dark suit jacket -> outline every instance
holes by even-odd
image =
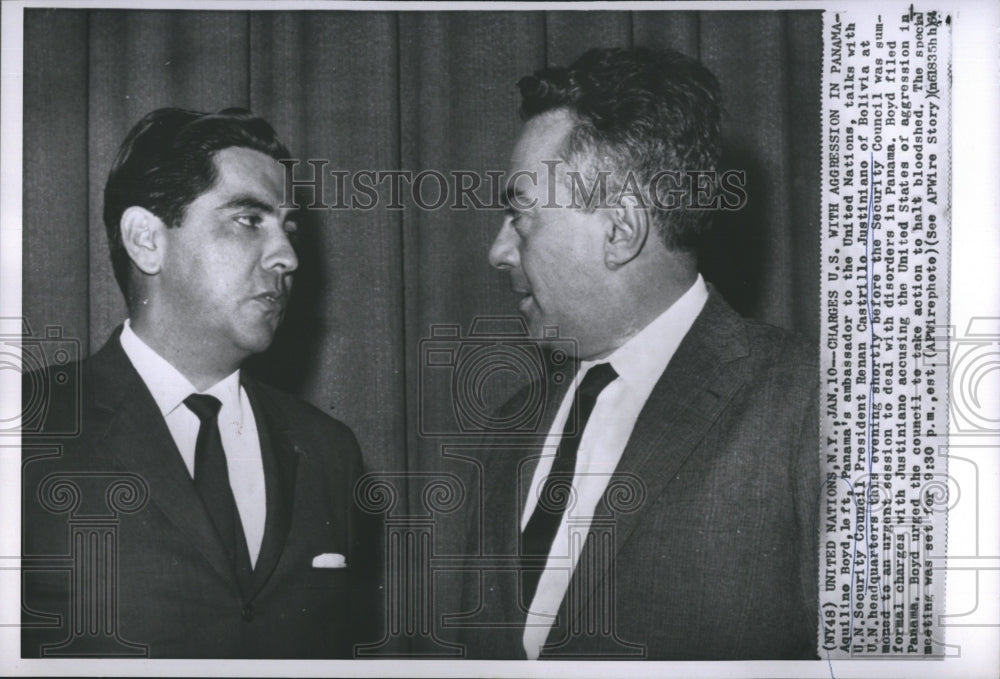
[[[363,471],[357,442],[350,429],[305,403],[245,376],[243,380],[260,431],[267,499],[265,532],[250,592],[242,595],[225,553],[154,400],[123,351],[116,333],[98,353],[80,365],[79,387],[46,403],[41,435],[23,438],[23,574],[22,655],[142,655],[157,657],[351,657],[353,644],[364,639],[382,605],[373,598],[377,533],[366,532],[353,501],[354,483]],[[344,555],[347,568],[327,570],[312,568],[312,558],[325,552]],[[26,391],[44,382],[27,377]],[[52,433],[73,431],[78,416],[79,433],[59,436]]]
[[[779,329],[740,318],[713,289],[704,308],[670,362],[642,410],[597,514],[542,658],[769,659],[814,658],[817,620],[817,507],[819,463],[817,410],[818,370],[814,352]],[[521,512],[548,423],[530,445],[492,437],[484,448],[482,520],[470,529],[470,560],[463,589],[462,640],[470,657],[524,658],[521,639],[526,612],[517,592],[517,541]],[[549,404],[550,417],[558,406],[558,394]]]

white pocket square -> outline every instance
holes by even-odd
[[[345,568],[347,565],[345,557],[341,554],[337,553],[323,553],[313,557],[312,564],[312,568],[327,568],[332,569],[341,568]]]

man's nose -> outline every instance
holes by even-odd
[[[289,234],[282,230],[268,239],[263,260],[264,269],[276,270],[282,273],[291,273],[297,269],[298,259],[290,240]]]
[[[517,266],[518,262],[518,236],[511,223],[511,218],[505,218],[500,230],[492,244],[489,251],[489,264],[495,268],[503,270]]]

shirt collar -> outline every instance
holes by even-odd
[[[622,379],[635,387],[650,389],[659,379],[676,350],[706,303],[708,296],[708,289],[700,273],[692,286],[666,310],[607,357],[601,360],[581,362],[581,373],[598,363],[609,362]]]
[[[190,395],[194,393],[202,393],[214,396],[220,400],[225,408],[229,404],[238,404],[240,371],[237,370],[204,391],[199,392],[183,374],[142,340],[131,328],[130,320],[126,320],[120,337],[120,341],[123,349],[153,397],[161,413],[165,417],[175,410]]]

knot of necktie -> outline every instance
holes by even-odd
[[[609,384],[619,376],[610,363],[600,363],[591,367],[583,378],[579,387],[581,394],[594,398]]]
[[[183,401],[186,407],[196,415],[202,423],[216,419],[222,404],[220,400],[212,396],[203,394],[192,394]]]

